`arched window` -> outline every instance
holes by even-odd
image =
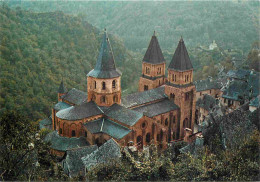
[[[166,118],[165,121],[165,125],[168,126],[168,118]]]
[[[172,81],[175,81],[174,77],[174,73],[172,76]]]
[[[114,102],[118,102],[118,96],[116,95],[114,95],[113,100]]]
[[[142,128],[145,128],[146,127],[146,123],[144,121],[142,124]]]
[[[102,90],[105,90],[106,88],[106,83],[104,82],[102,82]]]
[[[62,134],[62,128],[59,128],[59,134]]]
[[[96,89],[96,81],[94,81],[94,89]]]
[[[112,88],[115,89],[116,87],[116,80],[113,80],[112,83]]]
[[[188,123],[188,118],[185,118],[183,121],[183,129],[187,128],[188,126],[189,128]]]
[[[170,95],[170,99],[174,100],[175,96],[174,93],[171,93]]]
[[[185,74],[185,83],[187,80],[187,76]]]
[[[76,135],[76,134],[75,130],[72,130],[72,137],[75,137]]]
[[[106,102],[106,97],[104,96],[101,97],[101,102],[104,103]]]
[[[144,85],[144,91],[148,90],[148,85]]]
[[[95,101],[96,100],[96,96],[94,95],[92,95],[92,99],[90,100]]]
[[[87,132],[85,130],[85,137],[87,137]]]
[[[176,120],[176,116],[173,116],[173,122],[174,124]]]
[[[147,133],[146,136],[146,142],[147,144],[150,143],[151,139],[150,133]]]
[[[177,81],[176,76],[175,74],[175,81]]]
[[[189,82],[189,75],[187,75],[187,82]]]
[[[142,142],[142,136],[138,136],[136,142],[138,143],[136,144],[141,144]]]

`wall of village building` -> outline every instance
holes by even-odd
[[[87,85],[88,95],[88,102],[91,101],[95,101],[97,105],[102,106],[110,106],[114,104],[115,103],[120,104],[121,102],[121,77],[119,77],[108,79],[100,79],[92,77],[87,77],[88,87]]]
[[[241,106],[240,101],[232,100],[233,99],[228,99],[221,97],[220,99],[222,104],[232,110],[233,110],[237,109]]]
[[[223,92],[219,89],[207,89],[209,90],[197,91],[196,94],[196,100],[199,100],[197,99],[202,98],[205,94],[210,95],[215,98],[218,98],[222,96]]]
[[[198,123],[196,124],[201,124],[205,119],[208,115],[209,113],[209,111],[201,107],[197,107],[197,109],[196,109],[198,113],[198,117],[197,115],[198,118],[197,119]]]

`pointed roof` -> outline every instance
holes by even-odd
[[[177,47],[177,49],[176,49],[170,64],[168,68],[169,69],[180,71],[184,71],[193,69],[193,67],[187,51],[186,47],[182,38],[182,36]]]
[[[62,80],[59,87],[58,92],[59,93],[66,93],[67,91],[66,87],[64,86],[63,79]]]
[[[96,78],[112,78],[121,76],[121,72],[120,71],[116,69],[113,53],[108,36],[106,31],[105,29],[103,39],[100,50],[98,58],[96,64],[95,68],[89,72],[87,76],[95,77]]]
[[[155,32],[154,32],[147,50],[143,59],[143,62],[146,62],[152,64],[160,64],[165,62],[165,60],[160,47],[157,37],[155,36]]]

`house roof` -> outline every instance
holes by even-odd
[[[249,106],[258,107],[260,106],[260,95],[258,96],[250,101],[250,102]]]
[[[87,156],[81,158],[86,168],[89,170],[98,164],[103,163],[107,163],[111,160],[115,160],[120,158],[121,156],[120,147],[118,143],[113,139],[110,139],[96,150]]]
[[[46,118],[42,120],[39,122],[39,128],[42,129],[44,128],[51,129],[52,123],[52,122],[51,118]]]
[[[186,47],[182,38],[181,38],[173,56],[169,66],[168,69],[180,71],[184,71],[193,69],[193,67],[187,51]]]
[[[127,125],[132,126],[137,122],[143,117],[143,114],[140,113],[130,109],[126,108],[123,106],[117,104],[113,104],[105,113],[105,115]]]
[[[67,92],[67,88],[65,86],[63,82],[63,80],[62,80],[59,87],[58,92],[59,93],[66,93]]]
[[[237,70],[229,70],[227,73],[227,75],[228,77],[237,79],[246,80],[250,74],[250,70],[244,70],[241,69]]]
[[[87,99],[87,93],[74,88],[70,90],[67,94],[62,96],[61,98],[64,100],[76,105],[78,105],[86,101]]]
[[[195,82],[196,91],[198,92],[206,90],[215,89],[219,89],[221,88],[221,84],[215,80],[213,80],[209,78],[208,78],[204,80],[199,80]]]
[[[169,100],[170,99],[167,99],[154,103],[142,106],[132,109],[141,113],[144,113],[146,116],[151,117],[165,113],[169,112],[170,111],[179,109],[179,108],[174,102]]]
[[[57,102],[59,103],[55,104],[54,109],[57,111],[61,111],[59,110],[65,109],[69,107],[70,107],[72,106],[64,102]]]
[[[164,86],[163,86],[153,89],[147,91],[134,93],[123,97],[122,96],[121,105],[127,108],[129,108],[140,105],[157,100],[162,99],[167,97],[164,92]]]
[[[150,43],[146,52],[143,59],[143,62],[146,62],[152,64],[159,64],[164,63],[166,62],[163,55],[158,41],[156,36],[154,35],[156,34],[154,34],[151,39]]]
[[[67,173],[70,177],[74,177],[78,175],[79,173],[84,171],[85,167],[81,159],[81,158],[86,156],[90,154],[96,150],[98,149],[97,145],[90,145],[92,146],[87,146],[79,148],[70,149],[66,151],[66,158],[62,161],[63,165],[64,163],[63,168],[67,169]]]
[[[63,137],[59,135],[57,131],[53,131],[53,132],[47,134],[44,140],[47,141],[49,141],[51,144],[51,148],[60,151],[64,151],[64,152],[69,149],[81,147],[90,145],[86,140],[84,137],[77,138],[75,137],[70,138],[66,137]]]
[[[247,84],[246,82],[239,80],[233,80],[224,91],[222,97],[225,98],[238,101],[241,101],[247,98],[245,97],[248,97]]]
[[[60,111],[56,113],[56,116],[61,119],[68,120],[78,120],[98,115],[103,114],[103,111],[97,106],[95,102],[91,101],[92,102],[83,103],[80,105],[71,106],[71,107],[61,110]]]
[[[97,133],[105,133],[114,138],[119,139],[123,138],[125,136],[132,131],[126,127],[123,126],[115,122],[105,118],[102,118],[100,119],[85,123],[84,125],[87,129],[89,131],[94,134]]]
[[[120,71],[116,69],[113,53],[108,36],[107,35],[106,30],[104,33],[103,39],[100,50],[98,58],[96,64],[95,68],[88,73],[87,76],[89,76],[97,78],[112,78],[121,76],[121,72]]]
[[[198,99],[196,103],[197,106],[203,108],[208,111],[209,111],[216,105],[216,101],[215,98],[214,98],[211,96],[207,94],[206,93],[203,97]]]

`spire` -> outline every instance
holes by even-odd
[[[191,62],[185,45],[183,40],[182,35],[179,42],[177,49],[176,49],[170,64],[168,68],[169,69],[181,71],[189,70],[193,69],[192,63]]]
[[[155,35],[155,30],[154,33],[151,39],[150,43],[143,59],[143,62],[145,62],[153,64],[157,64],[164,63],[165,61],[164,57],[161,50],[157,37]]]
[[[107,35],[106,29],[104,29],[103,41],[102,42],[98,58],[96,64],[95,68],[91,71],[89,72],[87,76],[89,76],[97,78],[112,78],[121,76],[121,72],[120,71],[116,69],[113,53],[108,36]]]
[[[64,86],[63,79],[62,80],[59,87],[58,92],[59,93],[66,93],[67,91],[66,87]]]

